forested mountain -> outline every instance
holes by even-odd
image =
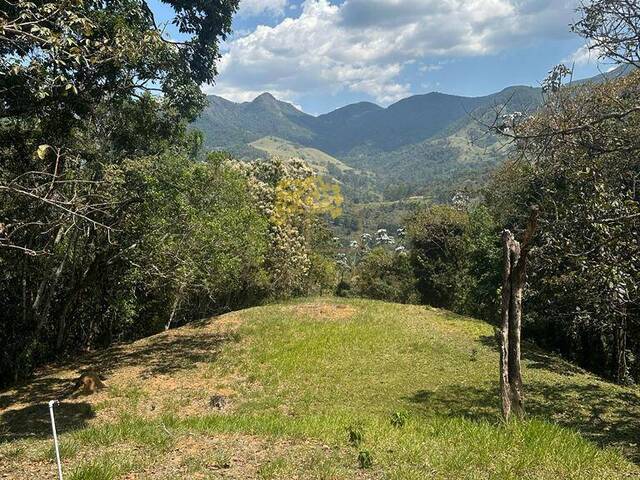
[[[528,106],[535,108],[540,102],[540,90],[527,87],[512,87],[494,95],[472,98],[433,93],[409,97],[385,108],[365,102],[350,105],[317,117],[305,113],[288,103],[278,100],[268,93],[264,93],[251,102],[235,103],[214,95],[208,97],[209,105],[195,123],[196,127],[204,132],[206,145],[211,148],[236,148],[267,136],[277,137],[321,150],[338,157],[356,157],[362,152],[372,153],[389,152],[448,133],[454,133],[471,122],[477,111],[481,112],[502,105],[512,97],[517,107]]]
[[[481,97],[463,97],[434,92],[405,98],[385,108],[369,102],[355,103],[316,117],[302,112],[291,104],[278,100],[268,93],[264,93],[251,102],[235,103],[214,95],[208,97],[209,105],[193,125],[205,134],[205,144],[208,149],[226,150],[243,159],[255,159],[269,154],[265,149],[256,149],[252,143],[270,137],[281,143],[294,143],[299,148],[315,148],[354,168],[375,174],[375,188],[379,193],[399,188],[412,194],[425,194],[446,200],[454,190],[465,188],[473,189],[496,164],[503,160],[508,152],[497,144],[497,138],[489,134],[482,124],[491,124],[502,115],[515,111],[531,113],[542,104],[542,89],[525,86],[512,86],[494,94]],[[618,70],[586,81],[592,81],[622,73]]]
[[[407,184],[411,193],[436,193],[443,182],[449,185],[466,177],[476,179],[478,174],[491,168],[505,154],[494,149],[495,137],[485,135],[480,121],[492,121],[499,109],[532,111],[536,109],[542,100],[541,89],[520,86],[508,88],[499,93],[483,97],[472,98],[434,93],[409,97],[386,108],[367,102],[356,103],[317,117],[304,113],[292,105],[278,100],[268,93],[264,93],[251,102],[235,103],[213,95],[208,97],[209,105],[194,125],[205,134],[205,144],[208,149],[226,150],[243,159],[255,159],[273,153],[256,147],[256,142],[265,143],[265,136],[282,144],[295,144],[299,149],[312,148],[321,151],[354,168],[375,173],[377,189],[380,193],[392,184]]]

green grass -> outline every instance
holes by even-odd
[[[80,465],[72,469],[70,473],[66,478],[70,480],[114,480],[118,478],[123,474],[133,469],[133,464],[131,458],[110,454],[101,456],[96,459],[81,463]]]
[[[204,411],[195,415],[181,415],[184,402],[166,402],[160,415],[147,418],[133,411],[154,392],[114,389],[114,395],[125,400],[119,418],[108,423],[98,423],[63,435],[63,448],[77,460],[86,451],[103,452],[91,461],[73,470],[70,478],[120,478],[124,473],[149,468],[149,458],[174,458],[183,439],[216,438],[232,439],[201,453],[187,455],[175,470],[154,478],[190,478],[189,471],[213,475],[252,461],[254,469],[245,471],[244,478],[525,479],[594,479],[639,478],[636,440],[640,434],[640,398],[637,388],[621,387],[602,381],[553,356],[526,345],[523,363],[528,419],[505,424],[499,420],[498,359],[491,325],[426,307],[394,305],[376,301],[315,299],[287,304],[253,308],[239,313],[241,320],[235,340],[224,345],[219,356],[197,364],[195,372],[216,387],[223,380],[236,392],[229,412]],[[123,444],[140,452],[117,463],[105,452],[119,450]],[[24,455],[24,444],[17,444],[4,455]],[[340,303],[354,310],[351,316],[332,306]],[[248,454],[244,443],[258,442]],[[187,370],[178,370],[171,375],[185,375]],[[204,393],[197,391],[192,398],[200,398]]]
[[[152,422],[140,417],[136,417],[125,413],[117,422],[95,426],[80,430],[71,434],[70,438],[77,443],[92,447],[106,447],[121,443],[132,443],[141,446],[146,446],[161,451],[171,446],[172,440],[171,434],[164,423],[176,423],[172,418],[165,418]]]

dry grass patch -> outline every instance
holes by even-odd
[[[49,437],[50,431],[47,402],[52,399],[59,399],[62,403],[57,409],[60,431],[71,431],[99,423],[113,421],[123,410],[150,418],[169,412],[184,416],[210,412],[209,399],[212,395],[220,394],[232,397],[236,394],[229,386],[238,382],[237,376],[225,378],[206,368],[217,360],[225,344],[238,342],[237,330],[241,322],[241,315],[230,314],[166,332],[129,344],[118,345],[102,351],[86,355],[74,362],[45,369],[33,380],[0,393],[0,441]],[[78,390],[78,378],[87,371],[94,371],[104,378],[106,387],[90,395],[83,395]]]
[[[304,303],[306,304],[292,305],[284,308],[291,312],[297,317],[309,317],[315,320],[341,320],[348,319],[354,316],[358,311],[355,307],[346,304],[332,303]]]

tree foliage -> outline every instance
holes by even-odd
[[[269,250],[266,266],[270,276],[271,292],[279,296],[290,296],[305,291],[309,274],[312,269],[312,258],[317,259],[313,269],[329,264],[311,255],[317,215],[327,214],[336,217],[340,212],[342,200],[338,185],[325,182],[315,176],[312,169],[303,161],[299,159],[284,160],[275,158],[269,161],[257,161],[250,163],[237,163],[236,167],[248,178],[251,193],[258,207],[269,220]],[[316,276],[321,274],[316,270]]]
[[[466,314],[471,314],[490,321],[496,321],[498,301],[498,287],[500,280],[500,248],[498,238],[498,226],[485,206],[454,206],[439,205],[424,209],[416,213],[408,222],[408,234],[412,261],[422,302]]]
[[[199,84],[214,79],[219,43],[230,32],[231,18],[238,1],[167,1],[173,7],[181,41],[168,40],[144,0],[104,0],[24,1],[0,1],[0,346],[0,384],[28,375],[33,367],[55,356],[107,344],[116,339],[146,334],[165,324],[173,311],[177,321],[190,318],[202,311],[217,311],[246,300],[245,285],[259,283],[259,272],[264,259],[266,222],[246,193],[245,179],[230,169],[211,162],[194,163],[202,138],[185,127],[204,104]]]
[[[407,255],[397,253],[381,247],[377,247],[366,254],[356,267],[352,279],[352,290],[354,294],[363,297],[401,303],[418,303],[419,297],[415,285],[416,281],[410,260]]]
[[[582,18],[571,27],[574,31],[588,40],[590,50],[595,51],[600,58],[611,60],[620,64],[630,64],[640,68],[640,44],[638,40],[640,29],[640,6],[635,0],[595,0],[582,3],[579,11]]]
[[[117,163],[127,156],[158,152],[184,133],[185,121],[193,117],[204,104],[199,84],[213,79],[218,52],[217,42],[229,33],[231,18],[238,2],[170,2],[175,8],[177,25],[187,39],[183,42],[167,41],[144,0],[134,0],[31,2],[0,2],[0,164],[0,196],[5,203],[28,205],[41,211],[36,222],[27,209],[15,209],[0,230],[0,247],[19,248],[31,254],[46,253],[53,245],[59,229],[67,230],[72,225],[110,227],[111,215],[101,195],[105,166]],[[151,98],[149,93],[162,92],[162,99]]]
[[[541,209],[540,230],[536,253],[532,258],[529,294],[525,327],[533,337],[549,347],[558,349],[588,367],[622,381],[631,375],[637,378],[637,366],[634,361],[638,351],[638,338],[632,333],[637,331],[639,290],[638,286],[640,263],[639,246],[640,207],[638,201],[640,113],[637,102],[640,85],[638,71],[605,84],[562,89],[553,96],[539,114],[522,125],[516,133],[521,136],[519,156],[505,166],[494,182],[490,199],[494,209],[506,224],[516,224],[529,204],[539,204]]]

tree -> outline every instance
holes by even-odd
[[[246,294],[262,290],[262,270],[266,248],[267,221],[255,206],[247,190],[246,180],[236,171],[213,156],[202,162],[193,162],[187,157],[179,155],[166,155],[128,163],[123,173],[128,179],[122,195],[129,196],[134,190],[140,201],[128,230],[136,229],[136,247],[126,252],[125,257],[136,269],[149,292],[163,292],[167,306],[165,330],[178,320],[227,310],[233,306],[244,305],[247,299]]]
[[[468,213],[448,206],[434,206],[418,212],[408,222],[408,235],[411,246],[411,257],[415,273],[418,279],[417,287],[424,303],[437,307],[446,308],[464,313],[469,285],[469,280],[467,275],[469,258],[467,254],[465,234],[467,230],[469,221]]]
[[[303,160],[294,158],[286,160],[275,158],[267,160],[248,163],[236,163],[235,166],[247,177],[252,194],[258,207],[269,220],[269,238],[270,250],[267,255],[266,266],[271,278],[270,285],[272,294],[276,296],[288,296],[305,291],[311,266],[311,250],[315,221],[318,215],[339,216],[343,199],[338,185],[326,182],[315,175],[313,171]]]
[[[595,0],[588,2],[583,2],[579,10],[582,18],[572,26],[572,30],[588,40],[588,46],[590,50],[596,52],[597,56],[603,59],[609,59],[620,64],[629,64],[640,68],[640,45],[639,41],[640,31],[640,5],[634,0]]]
[[[533,207],[526,228],[522,244],[515,240],[514,235],[508,230],[504,230],[502,234],[503,250],[503,277],[501,311],[500,348],[500,377],[503,417],[508,420],[512,411],[520,419],[524,414],[524,401],[521,368],[521,345],[522,303],[528,257],[532,246],[532,239],[536,229],[539,211],[537,207]]]
[[[397,251],[390,251],[384,247],[378,246],[366,254],[355,268],[352,281],[354,290],[359,296],[400,303],[417,303],[420,298],[415,287],[416,280],[409,256],[403,250]]]
[[[176,125],[194,117],[203,105],[204,96],[199,89],[201,82],[212,81],[216,72],[215,63],[219,57],[218,42],[230,32],[232,15],[237,7],[237,0],[203,2],[198,0],[168,1],[176,11],[175,23],[187,40],[178,42],[166,39],[145,0],[76,0],[33,2],[0,2],[0,136],[0,199],[4,202],[25,203],[33,208],[13,211],[12,217],[0,219],[0,248],[15,248],[31,254],[47,253],[55,244],[59,232],[73,230],[76,225],[109,229],[110,225],[97,219],[105,206],[95,191],[101,181],[101,164],[116,161],[123,150],[117,143],[118,130],[103,129],[102,117],[107,111],[130,110],[131,101],[149,102],[143,94],[157,91],[162,93],[162,100],[156,103],[158,117],[164,115]],[[96,151],[88,147],[84,133],[98,130],[98,135],[115,141],[111,151]],[[43,239],[37,245],[25,237]]]
[[[500,230],[496,221],[485,206],[433,206],[418,212],[409,219],[407,231],[410,245],[409,252],[417,281],[417,287],[423,302],[436,306],[449,309],[461,314],[472,315],[495,323],[497,318],[500,263],[500,243],[495,239]]]
[[[638,222],[640,218],[637,186],[640,170],[638,162],[640,122],[640,76],[636,68],[640,65],[640,5],[633,0],[593,0],[582,4],[579,10],[581,17],[571,28],[587,40],[587,46],[601,58],[625,66],[621,78],[606,79],[604,84],[562,84],[572,71],[563,65],[555,66],[545,84],[545,104],[534,116],[508,115],[494,125],[496,131],[513,141],[515,152],[494,183],[495,191],[489,200],[494,212],[507,225],[515,223],[517,218],[522,216],[527,205],[540,205],[539,253],[532,259],[526,323],[525,327],[541,345],[558,350],[587,368],[623,383],[640,378],[640,369],[635,359],[640,351],[638,333],[639,280],[638,275]]]

